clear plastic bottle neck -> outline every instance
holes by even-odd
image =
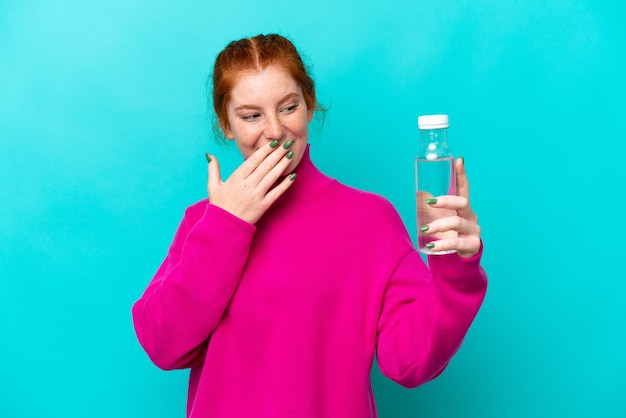
[[[438,128],[436,129],[420,129],[420,147],[419,156],[420,158],[429,160],[443,158],[452,156],[452,152],[448,147],[447,128]]]

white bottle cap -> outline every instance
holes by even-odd
[[[444,114],[440,114],[438,115],[424,115],[418,117],[418,123],[419,129],[434,129],[447,128],[449,127],[448,120],[448,115]]]

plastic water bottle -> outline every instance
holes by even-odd
[[[449,126],[448,121],[448,115],[425,115],[418,118],[418,124],[420,132],[420,148],[415,160],[416,197],[418,246],[419,251],[425,254],[447,254],[455,252],[455,250],[440,251],[436,252],[430,249],[428,244],[437,240],[457,237],[457,231],[427,234],[423,231],[432,221],[444,217],[456,215],[454,210],[434,208],[430,205],[431,199],[444,195],[456,195],[455,157],[448,146],[447,130]]]

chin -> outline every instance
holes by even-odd
[[[290,163],[285,171],[285,174],[290,174],[295,171],[295,170],[298,166],[300,163],[303,156],[303,154],[296,156],[294,154],[294,158],[293,158],[291,163]]]

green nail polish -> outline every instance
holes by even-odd
[[[429,226],[427,225],[425,225],[419,228],[420,232],[425,232],[429,230]]]
[[[460,156],[461,162],[462,160],[463,165],[465,165],[465,161],[463,156]]]
[[[283,146],[284,149],[288,149],[292,146],[293,142],[291,141],[287,141]]]
[[[271,148],[275,148],[279,145],[279,141],[275,140],[271,142],[270,145]]]
[[[206,151],[205,155],[208,163],[209,163],[213,160],[212,159],[209,153],[207,152]]]
[[[292,173],[289,177],[290,181],[294,181],[294,180],[296,177],[296,173]]]
[[[431,242],[431,243],[426,244],[426,248],[430,249],[434,248],[435,244]]]
[[[292,158],[294,154],[293,151],[289,151],[286,155],[287,160],[288,159],[291,159]]]
[[[430,198],[426,200],[426,203],[430,205],[436,204],[437,203],[437,199],[433,198]]]

